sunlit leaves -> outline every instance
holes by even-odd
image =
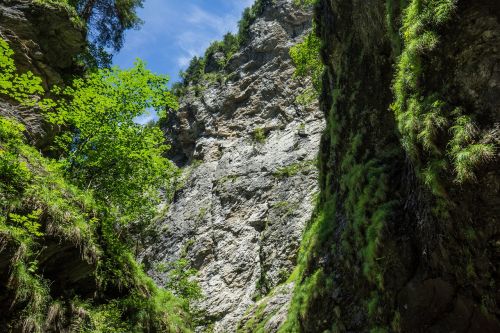
[[[16,69],[13,58],[13,52],[6,41],[0,38],[0,94],[12,99],[24,105],[44,107],[46,105],[50,104],[48,100],[41,100],[36,95],[43,95],[44,91],[42,84],[42,80],[38,77],[34,76],[31,72],[20,74],[16,73]]]
[[[134,122],[135,118],[152,109],[164,115],[166,108],[177,109],[177,101],[167,88],[168,76],[157,75],[146,69],[144,63],[138,59],[133,68],[126,70],[116,68],[100,70],[85,77],[74,81],[72,85],[62,90],[58,89],[53,91],[62,97],[59,108],[50,115],[51,122],[71,128],[71,132],[61,135],[57,141],[65,152],[63,161],[69,176],[81,186],[94,189],[98,195],[112,206],[121,217],[121,222],[126,223],[143,218],[144,214],[149,215],[162,187],[168,187],[168,181],[175,169],[171,162],[162,157],[168,147],[163,144],[164,140],[161,130],[155,126],[143,126]]]

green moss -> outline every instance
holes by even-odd
[[[284,219],[292,215],[296,212],[299,207],[299,204],[295,202],[284,201],[280,201],[275,203],[270,206],[277,211],[277,215],[281,217],[280,218]]]
[[[300,173],[306,173],[310,171],[315,168],[316,162],[316,160],[305,160],[307,161],[298,162],[279,168],[273,173],[274,177],[278,178],[279,179],[283,179],[292,177]]]
[[[255,142],[260,143],[260,144],[265,143],[266,139],[266,133],[264,129],[259,127],[255,128],[252,134],[252,137]]]
[[[61,8],[68,14],[70,20],[74,25],[77,28],[82,30],[86,28],[86,24],[78,14],[74,6],[70,4],[68,0],[34,0],[33,2],[41,5],[47,7],[52,8],[56,7]]]
[[[396,311],[394,315],[393,319],[391,323],[391,327],[393,331],[398,333],[401,332],[402,328],[401,327],[401,315],[399,311]]]
[[[495,148],[492,144],[482,143],[483,139],[476,129],[473,119],[459,106],[447,103],[446,88],[430,93],[424,90],[422,83],[428,65],[423,58],[434,51],[440,43],[439,29],[452,19],[456,9],[457,0],[431,1],[425,2],[414,0],[409,5],[404,14],[402,32],[404,46],[398,63],[394,87],[395,101],[392,107],[396,116],[404,147],[418,167],[418,173],[431,190],[441,201],[439,211],[443,212],[448,199],[443,184],[445,182],[444,173],[452,168],[454,172],[456,182],[463,183],[474,179],[476,168],[493,157]],[[449,143],[443,144],[443,139]]]
[[[309,304],[313,298],[321,297],[322,293],[333,287],[321,269],[317,269],[311,274],[307,274],[312,264],[324,245],[328,240],[330,233],[334,226],[330,220],[334,214],[335,198],[331,199],[333,200],[323,204],[324,209],[319,209],[315,217],[304,233],[299,252],[297,266],[290,276],[288,281],[296,281],[296,285],[286,321],[281,327],[279,332],[300,332],[301,320],[307,320],[306,313],[307,313]]]
[[[303,7],[307,7],[312,6],[318,2],[318,0],[293,0],[293,4],[296,6]]]
[[[388,332],[387,328],[383,327],[375,327],[370,330],[370,333],[386,333]]]
[[[253,311],[252,317],[241,327],[237,327],[237,333],[265,333],[265,326],[275,313],[268,314],[267,315],[265,311],[267,306],[267,302],[263,301],[258,304]]]
[[[218,183],[223,184],[228,183],[226,182],[231,182],[231,183],[237,180],[242,176],[235,174],[233,175],[228,175],[224,176],[217,180]]]
[[[363,308],[363,328],[372,332],[401,332],[401,315],[395,304],[394,279],[406,274],[407,257],[401,260],[394,234],[399,232],[401,216],[407,188],[393,179],[407,173],[401,171],[405,155],[411,159],[410,164],[432,199],[428,203],[435,218],[448,218],[453,199],[447,190],[456,182],[460,185],[474,180],[479,166],[493,160],[496,149],[477,127],[477,120],[461,106],[450,103],[449,86],[431,87],[432,76],[441,41],[441,34],[454,17],[456,1],[452,0],[388,0],[386,4],[387,41],[392,43],[392,60],[397,61],[395,78],[393,82],[394,102],[392,108],[400,136],[393,134],[381,135],[380,130],[392,132],[392,119],[384,112],[391,97],[388,91],[380,98],[381,104],[367,93],[384,89],[362,81],[367,77],[383,80],[379,72],[391,58],[384,46],[385,55],[379,56],[361,48],[371,43],[364,39],[367,30],[362,27],[329,29],[337,23],[330,21],[331,16],[317,13],[317,17],[329,20],[319,25],[323,37],[339,38],[333,42],[326,40],[323,50],[328,69],[322,80],[331,86],[323,88],[320,102],[325,110],[327,125],[323,138],[319,163],[321,191],[315,217],[304,234],[295,277],[297,284],[287,320],[280,332],[296,332],[317,330],[344,331],[342,314],[346,311],[351,313]],[[463,267],[456,272],[462,280],[472,279],[478,274],[471,254],[461,250]],[[363,6],[346,4],[335,9],[324,9],[342,22],[341,16],[351,17],[349,11]],[[335,291],[336,283],[340,284],[338,288],[348,294],[348,301],[341,295],[338,300],[329,296]],[[464,238],[473,240],[476,236],[469,231],[462,234]],[[321,307],[332,309],[333,314],[323,311]]]

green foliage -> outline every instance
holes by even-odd
[[[167,88],[168,77],[154,74],[147,70],[143,62],[137,61],[134,68],[124,71],[115,68],[101,70],[88,74],[85,78],[75,80],[72,85],[58,92],[63,98],[55,113],[49,114],[52,123],[69,127],[73,130],[58,137],[58,142],[64,153],[63,164],[69,177],[79,186],[94,189],[96,195],[113,210],[123,224],[151,219],[162,188],[169,190],[169,180],[176,171],[174,165],[162,156],[168,147],[164,145],[163,134],[158,127],[143,126],[134,122],[135,118],[151,108],[164,112],[165,107],[176,108],[178,104]]]
[[[166,289],[171,290],[177,295],[191,303],[192,301],[200,300],[203,296],[201,288],[194,278],[197,274],[197,270],[190,268],[188,260],[182,258],[169,264],[164,267],[163,271],[167,273],[167,280],[165,284]]]
[[[137,9],[143,7],[143,0],[129,0],[125,1],[111,0],[100,1],[94,0],[67,0],[78,12],[83,21],[87,24],[89,32],[91,33],[90,39],[95,43],[96,47],[112,48],[117,51],[123,46],[124,32],[129,29],[137,28],[142,24],[142,20],[137,15]]]
[[[475,179],[475,175],[473,171],[476,166],[480,165],[484,162],[491,160],[494,156],[495,152],[494,146],[491,144],[482,143],[478,142],[478,131],[470,116],[459,116],[455,121],[454,125],[450,129],[452,136],[449,146],[448,153],[453,161],[456,174],[456,178],[459,183]]]
[[[251,319],[246,322],[242,327],[237,327],[237,333],[266,333],[266,325],[272,317],[275,314],[277,310],[274,311],[270,314],[265,311],[267,307],[268,303],[267,301],[262,301],[257,305],[253,311]]]
[[[315,5],[318,1],[319,0],[293,0],[293,4],[296,6],[302,7],[306,7]]]
[[[76,60],[83,68],[87,68],[89,70],[94,70],[100,68],[110,68],[112,64],[112,54],[108,53],[105,48],[94,43],[88,42],[85,48],[81,53],[77,55]]]
[[[312,88],[306,88],[306,90],[295,99],[298,104],[307,106],[318,100],[320,92],[322,88],[321,83],[321,78],[324,71],[324,66],[322,62],[320,54],[321,48],[321,41],[316,34],[316,27],[314,24],[312,31],[305,37],[303,41],[293,46],[290,50],[290,55],[296,67],[294,75],[295,78],[310,78],[313,86]],[[294,6],[307,7],[317,4],[317,0],[294,0]]]
[[[263,144],[266,140],[266,134],[264,129],[259,127],[257,128],[255,128],[252,134],[252,137],[255,142]]]
[[[273,174],[276,178],[281,179],[292,177],[300,173],[305,173],[309,171],[314,168],[316,164],[316,160],[306,160],[308,161],[297,162],[277,169]]]
[[[0,205],[7,207],[19,194],[23,192],[27,184],[31,177],[31,174],[25,162],[19,160],[19,146],[22,142],[22,132],[24,128],[22,125],[8,120],[0,116],[0,141],[4,143],[0,147]]]
[[[53,90],[65,99],[50,104],[56,109],[46,115],[50,121],[67,129],[58,141],[62,149],[62,160],[47,159],[37,150],[24,142],[24,127],[14,120],[0,116],[0,247],[15,250],[10,259],[8,293],[13,294],[12,309],[5,316],[16,328],[34,332],[44,332],[65,323],[53,323],[69,315],[70,325],[83,332],[189,332],[190,315],[186,301],[155,285],[134,258],[127,243],[127,232],[122,225],[150,217],[162,186],[167,185],[174,168],[162,155],[166,148],[159,130],[154,127],[143,127],[134,123],[133,119],[148,108],[176,107],[175,101],[166,88],[167,78],[151,74],[140,61],[136,67],[128,71],[114,69],[95,72],[65,88]],[[70,299],[76,297],[73,290],[65,290],[64,299],[59,302],[52,299],[49,284],[42,276],[45,267],[40,267],[37,258],[49,240],[60,239],[65,250],[79,251],[77,257],[94,270],[95,294],[74,306]],[[4,81],[2,93],[22,103],[31,93],[43,93],[42,89],[26,87],[31,84],[37,85],[39,80],[16,80],[15,68],[11,59],[12,53],[6,44],[1,44],[3,52],[0,76]],[[114,182],[112,188],[104,182]]]
[[[186,71],[181,73],[181,76],[185,83],[189,83],[198,84],[200,81],[204,73],[205,66],[205,62],[204,58],[194,56],[191,60],[189,65]]]
[[[385,7],[386,5],[386,23],[388,30],[388,36],[390,39],[392,45],[393,55],[394,58],[398,57],[401,53],[402,43],[402,39],[400,34],[401,18],[403,11],[406,7],[409,0],[386,0]]]
[[[240,49],[240,44],[237,36],[236,36],[231,33],[224,34],[223,41],[218,41],[212,42],[205,52],[204,59],[209,59],[213,57],[217,53],[223,57],[217,63],[219,69],[224,69],[227,64],[228,60]]]
[[[30,167],[27,171],[31,176],[22,179],[23,189],[19,191],[2,205],[2,211],[9,212],[9,220],[0,220],[0,239],[10,239],[18,245],[16,265],[12,270],[11,282],[9,287],[16,291],[16,299],[19,304],[26,304],[24,322],[36,331],[43,331],[41,326],[46,315],[49,298],[45,283],[37,273],[38,269],[34,260],[38,248],[42,245],[45,234],[59,237],[82,247],[82,255],[89,260],[97,260],[97,278],[102,291],[107,290],[108,286],[117,285],[132,292],[132,296],[119,301],[123,313],[141,314],[139,318],[130,318],[123,324],[124,320],[122,315],[114,321],[105,318],[100,322],[101,312],[96,313],[96,319],[90,312],[90,319],[97,327],[90,326],[89,331],[110,331],[111,325],[118,332],[123,332],[122,328],[129,324],[136,328],[125,331],[136,332],[145,331],[147,326],[158,327],[158,331],[166,331],[165,327],[174,325],[173,332],[184,326],[189,318],[181,318],[177,313],[186,306],[166,291],[156,287],[137,264],[127,248],[119,240],[113,227],[114,219],[105,212],[89,195],[66,183],[60,172],[34,150],[23,144],[17,147],[19,151],[19,159],[25,159]],[[25,216],[18,213],[26,210],[26,205],[33,205],[39,209]],[[101,224],[102,239],[98,240],[94,228]],[[5,175],[1,183],[14,181]],[[0,145],[4,147],[12,143],[1,140]],[[109,312],[106,303],[99,311]],[[35,168],[41,170],[34,174],[29,170]],[[105,254],[99,249],[101,245],[105,247]],[[2,124],[7,124],[8,120],[2,118]],[[2,125],[0,133],[7,132]],[[101,223],[94,216],[100,216]],[[39,231],[43,222],[43,232]],[[46,218],[41,219],[42,213]],[[104,323],[102,328],[99,323]]]
[[[260,15],[264,12],[265,8],[273,3],[273,0],[256,0],[254,4],[250,7],[246,8],[243,13],[242,17],[238,23],[238,39],[240,44],[244,45],[248,42],[249,38],[250,31],[250,27]]]
[[[9,213],[9,219],[11,223],[20,228],[25,232],[35,237],[39,237],[43,235],[43,232],[40,231],[41,224],[39,222],[40,217],[43,212],[39,209],[34,211],[33,211],[26,216],[20,215],[13,213]]]
[[[495,148],[492,144],[486,143],[477,130],[473,120],[462,108],[445,103],[446,96],[439,91],[430,94],[422,89],[420,84],[423,79],[424,71],[427,65],[422,58],[433,51],[439,46],[439,36],[436,32],[444,24],[449,21],[456,9],[456,0],[434,1],[411,1],[404,14],[402,31],[404,47],[397,66],[397,72],[393,87],[396,99],[392,107],[395,113],[404,146],[408,153],[419,166],[421,170],[420,174],[433,193],[444,201],[448,200],[443,184],[443,173],[451,167],[455,170],[455,182],[461,183],[475,179],[474,170],[480,165],[493,157]],[[443,140],[449,141],[447,145],[442,144]]]
[[[396,311],[394,315],[393,319],[391,323],[391,327],[393,331],[397,333],[401,332],[401,315],[399,311]]]
[[[42,85],[42,80],[34,75],[30,72],[24,73],[19,75],[16,70],[13,58],[13,52],[4,39],[0,38],[0,96],[3,95],[20,103],[27,106],[35,106],[46,108],[52,106],[51,100],[39,100],[38,95],[43,95],[44,91]]]
[[[311,32],[305,37],[303,42],[297,44],[290,49],[290,55],[296,67],[294,75],[297,77],[311,77],[315,89],[319,92],[321,89],[321,76],[324,70],[324,66],[320,57],[321,42],[314,32]]]
[[[175,84],[173,88],[174,93],[179,97],[184,95],[192,85],[193,89],[199,89],[202,81],[207,79],[206,64],[211,61],[216,53],[222,57],[217,61],[217,70],[223,71],[231,58],[235,53],[248,43],[250,31],[250,27],[263,12],[265,8],[273,3],[273,0],[256,0],[252,6],[244,10],[242,17],[238,24],[239,29],[237,34],[228,33],[224,36],[222,41],[214,41],[207,49],[203,57],[199,57],[195,56],[190,62],[188,68],[180,73],[183,82]]]
[[[43,332],[47,308],[50,299],[48,284],[38,272],[37,256],[42,247],[44,236],[60,237],[83,247],[82,257],[97,257],[95,243],[90,237],[90,227],[85,224],[79,225],[80,221],[88,216],[82,209],[88,202],[72,191],[71,187],[59,188],[60,183],[64,182],[56,172],[49,177],[42,173],[52,172],[49,161],[43,159],[37,151],[23,142],[22,137],[23,127],[15,121],[0,117],[0,130],[1,164],[8,163],[12,172],[1,174],[0,187],[10,189],[7,194],[2,191],[0,209],[5,215],[0,215],[0,239],[3,245],[10,244],[16,251],[12,260],[8,289],[15,292],[15,304],[22,309],[19,324],[29,331]],[[67,209],[68,205],[74,209]]]
[[[294,214],[297,210],[299,206],[299,204],[295,202],[284,201],[281,201],[274,203],[271,207],[279,212],[279,214],[280,218],[285,219],[290,216]]]
[[[90,322],[83,332],[91,333],[113,333],[130,332],[131,328],[129,327],[128,323],[122,321],[123,311],[116,302],[110,302],[110,303],[99,306],[94,309],[92,309],[89,305],[88,309],[90,312],[89,319],[90,317]]]
[[[16,289],[15,301],[26,304],[26,305],[21,315],[21,325],[25,331],[38,332],[43,332],[44,317],[44,313],[47,309],[49,298],[49,288],[48,283],[39,276],[33,273],[33,269],[28,267],[28,265],[22,260],[20,260],[13,265],[9,283],[9,287]]]

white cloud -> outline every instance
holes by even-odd
[[[190,56],[182,56],[177,58],[177,64],[178,64],[180,68],[185,68],[189,65],[190,61],[193,58]]]
[[[253,4],[254,0],[147,0],[144,4],[144,8],[139,11],[139,16],[146,22],[140,30],[127,31],[124,47],[114,59],[115,64],[124,67],[130,67],[137,56],[144,59],[153,71],[161,73],[170,73],[174,81],[178,79],[177,73],[188,66],[193,56],[201,56],[212,41],[221,39],[226,32],[230,31],[235,32],[243,9]],[[156,119],[157,115],[152,114],[139,117],[136,122],[145,123],[151,119]]]
[[[193,4],[186,6],[187,9],[182,16],[182,21],[187,23],[185,31],[177,35],[176,40],[176,45],[179,49],[180,55],[176,58],[178,66],[182,68],[186,68],[190,60],[195,56],[202,56],[206,48],[215,40],[220,40],[226,32],[237,32],[237,24],[241,16],[242,10],[252,4],[255,0],[224,0],[233,8],[225,14],[221,15],[215,14],[197,5]]]
[[[197,28],[205,28],[218,33],[223,33],[226,28],[227,30],[227,23],[224,17],[209,13],[196,5],[192,5],[186,16],[186,21],[191,24],[192,24]]]
[[[255,0],[216,0],[208,2],[196,0],[184,0],[180,3],[176,0],[147,0],[143,9],[139,11],[140,17],[144,19],[145,23],[141,29],[127,32],[124,48],[115,58],[115,63],[123,67],[129,67],[136,57],[144,58],[153,71],[170,73],[175,78],[180,69],[186,68],[192,56],[201,56],[212,41],[221,39],[224,34],[229,31],[235,32],[243,9],[251,5]]]

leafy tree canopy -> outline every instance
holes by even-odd
[[[5,253],[9,259],[16,252],[15,260],[9,260],[9,267],[5,270],[11,282],[0,285],[12,307],[2,313],[2,322],[17,331],[27,330],[35,332],[58,331],[67,327],[79,332],[191,332],[191,320],[188,296],[192,297],[200,289],[185,276],[194,274],[193,270],[187,270],[184,275],[177,270],[170,275],[180,282],[173,281],[172,287],[179,286],[184,293],[176,297],[169,291],[158,287],[135,260],[130,245],[131,235],[128,222],[150,221],[162,187],[168,190],[168,181],[175,168],[162,155],[166,147],[158,127],[150,126],[144,127],[135,123],[133,119],[150,107],[160,111],[167,107],[176,108],[176,103],[166,87],[168,77],[156,75],[145,69],[144,63],[138,61],[133,69],[122,71],[116,69],[98,70],[83,78],[75,80],[69,88],[53,90],[60,99],[47,100],[45,114],[52,123],[60,125],[65,132],[58,140],[63,149],[56,159],[47,158],[23,140],[26,128],[16,120],[0,115],[0,232],[0,240],[15,252]],[[52,281],[43,274],[47,263],[38,263],[40,253],[52,239],[61,239],[61,251],[68,250],[67,244],[72,244],[79,250],[82,260],[94,263],[95,292],[84,297],[70,288],[55,294],[50,286]],[[30,106],[40,105],[36,96],[45,94],[40,80],[31,73],[18,74],[12,59],[12,51],[4,40],[0,38],[0,98]],[[45,320],[56,312],[62,315],[54,320]]]
[[[63,152],[63,163],[70,177],[81,187],[94,189],[96,194],[111,207],[116,210],[123,224],[133,221],[147,220],[151,218],[162,187],[168,189],[168,181],[176,170],[173,164],[162,155],[168,148],[164,143],[162,132],[157,126],[142,126],[133,120],[151,109],[155,109],[161,114],[168,108],[177,109],[176,99],[167,88],[168,76],[156,75],[145,68],[144,62],[138,60],[133,68],[128,70],[121,70],[117,68],[99,70],[73,82],[73,85],[63,89],[54,89],[55,93],[62,97],[56,112],[49,114],[50,121],[58,125],[62,125],[71,129],[58,137],[57,144]]]
[[[136,12],[137,8],[143,7],[143,0],[70,0],[70,4],[76,8],[81,17],[86,23],[89,29],[90,35],[89,39],[99,47],[115,49],[115,51],[119,50],[123,46],[124,32],[129,29],[137,28],[142,24],[142,20],[138,16]]]

